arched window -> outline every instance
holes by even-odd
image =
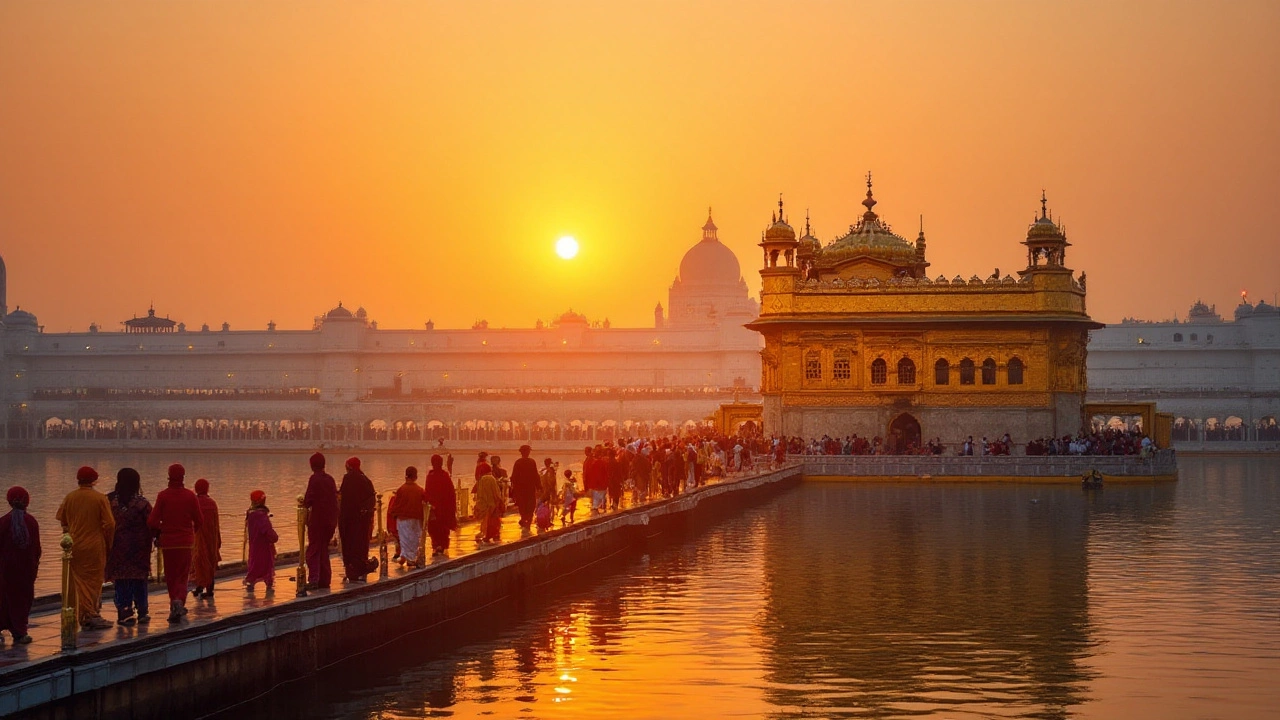
[[[885,384],[887,380],[887,364],[885,360],[881,358],[877,358],[871,365],[871,382],[874,384]]]
[[[1182,342],[1183,340],[1183,335],[1180,333],[1174,333],[1173,338],[1174,342]]]
[[[1193,343],[1194,342],[1198,341],[1198,334],[1194,333],[1190,334],[1190,339]]]
[[[851,359],[849,351],[836,351],[833,367],[833,378],[838,381],[845,381],[851,379]]]
[[[805,356],[805,378],[808,380],[821,380],[822,376],[822,367],[819,351],[808,351]]]
[[[935,364],[935,385],[949,385],[949,362],[945,359],[939,359]]]
[[[911,359],[904,357],[899,360],[897,364],[897,381],[899,385],[914,385],[916,381],[916,368],[914,363]]]
[[[964,358],[960,363],[960,385],[971,385],[975,384],[975,363],[969,358]]]
[[[1024,372],[1024,364],[1019,358],[1015,357],[1008,362],[1007,371],[1007,376],[1008,384],[1013,385],[1019,385],[1023,384]]]
[[[991,358],[987,358],[982,365],[982,384],[987,385],[994,385],[996,382],[996,362]]]
[[[1206,337],[1206,342],[1211,344],[1214,340],[1214,338],[1213,334],[1208,334]]]

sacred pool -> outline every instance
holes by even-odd
[[[218,717],[412,718],[425,717],[1010,717],[1069,718],[1274,717],[1280,694],[1280,464],[1272,457],[1180,457],[1177,482],[1114,483],[1099,491],[1083,491],[1077,484],[800,482],[672,541],[651,544],[533,587],[520,599],[479,606],[459,621],[424,632],[401,620],[369,643],[368,652],[226,709]],[[302,482],[293,456],[207,456],[202,476],[223,477],[223,515],[236,518],[250,485],[267,485],[277,498]],[[368,458],[377,486],[390,486],[405,458],[392,455]],[[9,476],[60,461],[9,457]],[[36,511],[43,522],[53,509],[46,497]],[[143,465],[163,460],[141,455],[127,460]],[[123,458],[99,458],[109,468]]]

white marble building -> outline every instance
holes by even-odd
[[[724,401],[757,397],[760,337],[742,326],[756,317],[758,306],[750,297],[736,256],[719,239],[709,217],[700,241],[685,254],[668,299],[668,313],[656,308],[654,328],[616,328],[572,311],[532,328],[439,329],[428,320],[420,329],[381,329],[362,308],[352,311],[340,303],[305,330],[280,330],[273,323],[263,330],[193,329],[155,313],[123,322],[120,332],[93,327],[79,333],[45,333],[32,313],[5,308],[4,266],[0,262],[0,368],[0,389],[8,415],[3,438],[7,447],[59,447],[71,444],[173,442],[197,447],[226,442],[292,441],[299,444],[455,440],[601,440],[634,432],[658,432],[703,422]]]
[[[1280,309],[1264,301],[1254,304],[1245,299],[1235,308],[1233,320],[1223,319],[1214,308],[1196,301],[1185,319],[1159,322],[1127,320],[1093,332],[1088,348],[1089,401],[1101,402],[1156,401],[1159,411],[1174,414],[1173,440],[1182,448],[1224,442],[1251,443],[1276,443],[1280,438]]]

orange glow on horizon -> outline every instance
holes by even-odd
[[[1043,187],[1070,236],[1067,265],[1089,273],[1089,311],[1102,322],[1183,314],[1196,298],[1232,304],[1231,286],[1279,291],[1280,158],[1280,3],[1250,0],[1205,7],[1192,2],[693,3],[677,6],[576,1],[374,5],[330,1],[300,8],[257,3],[159,4],[128,1],[108,5],[0,4],[0,252],[8,266],[8,306],[32,310],[49,331],[84,330],[94,321],[108,330],[149,306],[192,327],[229,321],[233,329],[304,328],[343,298],[386,328],[468,327],[479,317],[496,327],[531,327],[572,307],[617,326],[650,326],[685,251],[699,240],[707,204],[754,293],[759,289],[759,237],[782,191],[793,226],[809,211],[816,234],[827,243],[858,218],[867,169],[876,179],[877,212],[911,240],[923,213],[932,276],[1005,273],[1026,264],[1022,241]],[[590,238],[571,263],[547,251],[547,238]]]

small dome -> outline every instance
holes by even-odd
[[[1260,300],[1254,307],[1254,315],[1269,314],[1280,314],[1280,309],[1265,302],[1265,300]]]
[[[367,311],[361,306],[356,310],[355,317],[359,319],[363,319],[367,318]]]
[[[35,315],[26,311],[21,310],[20,307],[9,313],[4,318],[5,325],[11,328],[16,327],[29,327],[33,328],[38,327],[37,319]]]
[[[589,325],[589,320],[585,315],[574,311],[570,309],[551,322],[553,326],[557,326],[570,324]]]
[[[1246,301],[1244,301],[1235,308],[1234,316],[1237,320],[1254,315],[1255,307]]]
[[[1063,237],[1062,232],[1055,222],[1047,217],[1041,217],[1031,224],[1027,234],[1027,239],[1050,238],[1058,239]]]
[[[783,220],[779,218],[772,223],[765,231],[765,237],[766,241],[795,241],[796,234],[793,228]]]
[[[1065,240],[1065,235],[1061,229],[1047,213],[1047,198],[1043,190],[1041,200],[1042,208],[1040,216],[1034,220],[1028,230],[1027,240],[1038,240],[1050,239]]]
[[[765,231],[764,236],[765,241],[782,242],[794,242],[796,239],[796,231],[785,220],[784,207],[782,198],[780,197],[778,203],[778,210],[771,223]]]
[[[330,311],[325,315],[326,319],[352,319],[353,317],[352,312],[345,308],[340,301],[338,306]]]

